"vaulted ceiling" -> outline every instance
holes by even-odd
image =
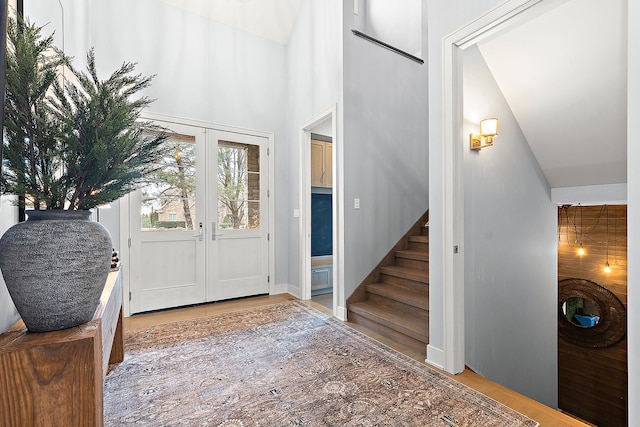
[[[516,118],[551,188],[620,183],[626,182],[626,113],[627,25],[626,0],[544,0],[522,19],[512,20],[513,24],[479,43],[479,48]],[[167,3],[282,44],[287,44],[302,0],[162,0]]]
[[[527,20],[516,24],[479,43],[480,51],[517,120],[551,187],[565,187],[620,183],[626,183],[627,111],[627,23],[626,0],[567,0],[550,9],[546,9]]]

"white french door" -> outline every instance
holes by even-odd
[[[130,259],[130,314],[265,293],[269,293],[268,198],[268,184],[267,137],[164,122],[157,123],[172,132],[166,142],[169,146],[169,153],[144,187],[129,196]]]
[[[130,194],[130,312],[134,313],[205,302],[205,241],[204,237],[205,211],[205,164],[200,160],[205,158],[205,134],[202,129],[170,123],[160,123],[172,133],[165,143],[170,146],[169,153],[158,166],[158,170],[144,187]]]
[[[217,174],[208,174],[208,212],[214,213],[210,223],[211,230],[208,242],[209,250],[207,255],[208,275],[208,285],[207,292],[213,300],[219,300],[268,293],[268,198],[267,149],[268,139],[246,134],[207,129],[208,164],[217,166]]]

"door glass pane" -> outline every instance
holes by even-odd
[[[194,136],[173,134],[163,143],[168,145],[168,154],[159,165],[157,171],[150,175],[148,182],[142,187],[141,226],[142,231],[176,231],[193,230],[194,226],[196,207],[195,186],[196,182],[196,145]]]
[[[218,141],[218,229],[258,229],[260,225],[260,157],[259,146],[225,141]]]

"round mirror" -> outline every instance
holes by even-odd
[[[571,297],[566,299],[562,305],[563,313],[567,319],[569,321],[578,326],[589,328],[596,326],[600,320],[600,314],[598,306],[595,302],[589,299],[580,297]]]
[[[610,346],[620,341],[626,335],[626,307],[612,292],[594,282],[584,279],[563,279],[559,283],[558,306],[558,334],[564,339],[579,346],[599,348]]]

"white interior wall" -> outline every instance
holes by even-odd
[[[300,218],[294,218],[293,211],[303,207],[300,198],[300,147],[299,134],[301,125],[331,107],[337,104],[337,145],[342,141],[342,122],[341,118],[342,104],[342,2],[338,0],[325,0],[321,2],[310,0],[303,0],[300,6],[299,14],[287,48],[287,81],[286,134],[287,146],[283,150],[283,162],[276,165],[277,173],[283,174],[286,184],[277,191],[289,200],[286,210],[277,220],[276,229],[278,239],[286,239],[289,255],[285,257],[276,256],[276,270],[282,269],[288,272],[288,281],[290,292],[296,295],[300,295],[301,276],[299,259],[303,250],[299,243]]]
[[[353,0],[344,2],[344,193],[345,219],[345,295],[349,296],[392,247],[428,208],[428,113],[427,65],[417,63],[352,34],[357,19],[353,12]],[[360,199],[360,209],[353,208],[355,198]],[[426,46],[426,28],[423,27],[423,42]]]
[[[494,146],[478,152],[465,148],[463,152],[465,203],[464,219],[465,293],[465,363],[477,373],[554,408],[557,404],[557,207],[551,202],[551,190],[521,129],[476,45],[463,51],[464,135],[478,133],[480,119],[498,116],[500,135],[494,139]]]
[[[385,0],[360,0],[360,11],[364,19],[363,32],[386,43],[419,57],[422,55],[422,0],[396,0],[392,2]]]
[[[287,48],[283,45],[209,20],[203,16],[191,14],[162,2],[147,0],[133,2],[118,0],[107,2],[76,0],[63,0],[65,52],[76,58],[75,65],[83,68],[86,50],[94,46],[99,74],[104,79],[124,62],[137,62],[136,71],[144,75],[155,75],[151,86],[144,94],[155,100],[149,110],[166,115],[275,133],[275,198],[276,233],[287,228],[281,219],[286,218],[288,192],[278,190],[288,188],[288,175],[277,166],[286,165],[288,143],[285,136],[286,68]],[[25,15],[38,25],[50,22],[45,30],[56,32],[56,43],[62,47],[62,21],[59,3],[42,0],[25,1]],[[109,211],[101,211],[101,220],[111,232],[115,246],[119,246],[119,210],[117,201]],[[275,237],[276,259],[286,260],[288,256],[286,239]],[[276,283],[287,283],[287,268],[276,265]],[[117,28],[117,38],[113,33],[113,28]]]

